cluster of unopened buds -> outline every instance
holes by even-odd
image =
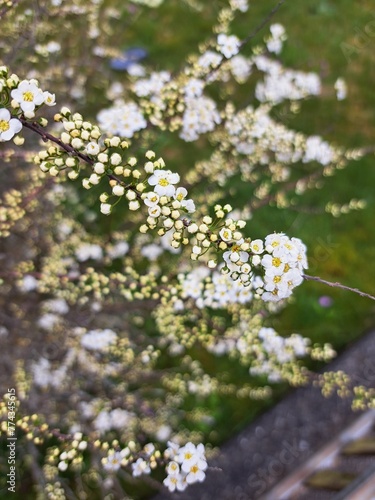
[[[136,459],[132,457],[131,449],[127,447],[120,451],[110,450],[107,457],[103,458],[102,462],[104,469],[108,472],[117,472],[122,466],[127,467],[130,463],[133,477],[137,477],[149,473],[158,466],[158,463],[166,463],[166,468],[167,476],[162,483],[172,492],[176,490],[181,491],[185,490],[187,486],[196,482],[202,482],[205,478],[205,472],[208,466],[205,455],[205,449],[203,444],[198,444],[197,446],[190,442],[181,447],[177,444],[169,441],[163,457],[151,442],[145,445],[142,451],[141,456]]]

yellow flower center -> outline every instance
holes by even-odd
[[[285,264],[284,269],[285,274],[287,272],[291,269],[289,265],[290,264]]]
[[[191,467],[190,471],[195,474],[196,473],[197,473],[199,469],[197,465],[195,465]]]
[[[183,194],[181,193],[177,195],[177,199],[178,201],[182,201],[184,198]]]
[[[280,258],[274,257],[272,260],[272,265],[275,267],[279,267],[281,265],[281,261]]]
[[[275,284],[276,282],[276,284],[279,283],[281,280],[281,276],[274,276],[273,280]]]
[[[0,120],[0,130],[1,132],[5,132],[5,131],[9,130],[10,127],[9,122],[8,122],[4,120]]]
[[[165,187],[169,185],[169,183],[167,179],[163,178],[164,179],[160,179],[158,183],[160,185],[163,187]]]
[[[185,454],[185,459],[188,460],[192,458],[192,454],[188,452],[186,453]]]
[[[34,94],[30,91],[27,91],[23,93],[23,97],[24,101],[31,102],[32,102],[34,98]]]
[[[240,250],[240,246],[238,245],[233,245],[231,249],[232,252],[239,252]]]

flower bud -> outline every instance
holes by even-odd
[[[105,172],[105,168],[103,164],[104,163],[98,162],[94,164],[94,171],[95,173],[100,175],[104,173]]]
[[[129,204],[129,209],[133,211],[134,211],[140,208],[140,205],[138,200],[134,200],[136,201],[130,201]]]
[[[79,174],[74,170],[72,170],[68,172],[68,177],[72,180],[74,180],[78,178]]]
[[[109,215],[111,213],[112,207],[110,204],[106,203],[102,203],[100,207],[100,211],[105,215]]]
[[[123,196],[125,191],[124,186],[118,184],[113,187],[112,192],[115,196]]]
[[[122,159],[120,155],[117,153],[115,153],[111,155],[110,160],[111,165],[115,166],[119,165],[122,161]]]
[[[70,144],[71,138],[69,134],[65,132],[64,131],[61,135],[61,141],[65,144]]]

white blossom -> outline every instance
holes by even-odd
[[[22,111],[27,112],[33,112],[36,106],[39,106],[45,102],[45,97],[41,89],[39,88],[34,80],[24,80],[20,82],[17,88],[12,90],[11,93],[12,98],[20,105]]]
[[[117,338],[116,333],[109,329],[102,330],[92,330],[84,334],[81,340],[81,345],[85,348],[91,350],[101,350],[105,349],[112,344],[116,342]]]
[[[97,244],[83,243],[77,249],[75,253],[78,261],[83,262],[89,260],[89,259],[98,260],[102,259],[103,255],[103,252],[101,247]]]
[[[35,290],[38,286],[38,281],[34,276],[26,274],[23,278],[21,283],[20,283],[19,287],[22,291],[26,292]]]
[[[175,193],[175,189],[174,184],[178,184],[180,177],[177,173],[173,173],[169,170],[164,170],[156,169],[153,174],[148,180],[149,185],[154,186],[154,192],[160,196],[167,196],[172,197]]]
[[[56,104],[55,95],[47,91],[46,90],[43,94],[44,98],[44,103],[48,106],[53,106]]]
[[[334,87],[336,91],[337,98],[338,100],[342,100],[346,99],[347,95],[347,85],[344,79],[342,78],[338,78],[335,83]]]
[[[152,471],[151,470],[147,462],[141,458],[139,458],[136,462],[132,464],[132,475],[135,477],[139,476],[143,474],[148,474]]]
[[[238,54],[240,46],[240,40],[234,35],[229,36],[222,33],[218,35],[217,40],[219,51],[228,59],[237,54]]]
[[[22,128],[22,124],[17,118],[13,118],[8,110],[4,108],[0,108],[0,142],[5,142],[11,140]]]
[[[86,147],[86,153],[90,155],[96,156],[100,151],[100,148],[98,143],[92,141],[88,143]],[[104,171],[100,173],[102,173],[105,171],[103,170]],[[99,173],[98,171],[97,173]]]
[[[114,103],[113,107],[102,110],[98,113],[97,118],[101,129],[108,134],[115,135],[117,134],[125,138],[131,138],[137,132],[147,127],[147,123],[139,107],[133,102],[126,102],[119,100]]]

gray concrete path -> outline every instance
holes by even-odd
[[[153,500],[256,500],[289,473],[296,468],[358,417],[360,413],[351,411],[351,402],[335,396],[325,399],[318,389],[310,386],[298,389],[284,399],[274,407],[259,417],[248,427],[221,447],[221,455],[210,462],[210,466],[222,469],[222,471],[209,470],[204,483],[192,485],[184,492],[172,495],[166,490],[157,495]],[[368,334],[351,346],[334,361],[327,366],[326,370],[335,371],[342,370],[349,374],[357,384],[371,387],[375,387],[375,331]]]

